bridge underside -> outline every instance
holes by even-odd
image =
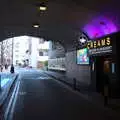
[[[81,31],[86,33],[89,37],[89,38],[93,39],[96,37],[100,37],[105,35],[108,34],[119,31],[119,8],[118,4],[119,5],[117,0],[88,0],[90,1],[84,0],[80,1],[78,0],[74,0],[74,2],[71,0],[65,2],[64,0],[52,0],[49,2],[47,1],[45,2],[48,7],[47,11],[43,12],[40,12],[36,6],[38,2],[38,0],[27,0],[25,3],[24,0],[18,0],[9,2],[6,0],[3,1],[5,2],[1,2],[0,7],[0,12],[1,16],[0,23],[0,41],[1,41],[9,37],[17,36],[26,35],[41,37],[45,38],[46,40],[50,40],[57,41],[61,42],[67,50],[68,49],[74,47],[74,44],[77,39],[77,36]],[[40,24],[40,28],[35,28],[34,29],[32,25],[36,22]]]

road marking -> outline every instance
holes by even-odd
[[[12,113],[16,102],[19,89],[20,85],[20,81],[18,81],[17,85],[16,85],[11,97],[9,102],[8,105],[8,106],[5,112],[4,116],[5,120],[9,120],[9,115],[12,115],[9,113]]]
[[[39,77],[35,79],[38,79],[45,80],[43,79],[47,80],[52,78],[49,77]]]
[[[27,92],[19,92],[18,94],[22,96],[27,94]]]

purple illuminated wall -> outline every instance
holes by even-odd
[[[89,23],[83,28],[83,31],[86,32],[91,39],[96,38],[98,38],[106,35],[109,34],[113,33],[118,32],[118,28],[116,24],[115,23],[114,21],[109,18],[102,16],[100,17],[99,17],[93,20]]]

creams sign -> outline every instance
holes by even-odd
[[[112,47],[111,38],[110,37],[106,37],[106,38],[100,40],[88,42],[87,45],[88,50],[89,48],[89,53],[90,55],[103,53],[112,52]]]

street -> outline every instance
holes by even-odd
[[[47,119],[54,120],[89,120],[87,119],[96,120],[115,120],[119,119],[117,115],[112,110],[108,110],[101,107],[101,108],[94,104],[86,100],[81,96],[77,94],[60,83],[55,80],[54,80],[45,74],[41,71],[33,70],[22,70],[21,69],[19,78],[20,80],[19,90],[18,91],[17,98],[15,98],[15,102],[12,107],[10,112],[10,116],[9,120],[49,120]]]

